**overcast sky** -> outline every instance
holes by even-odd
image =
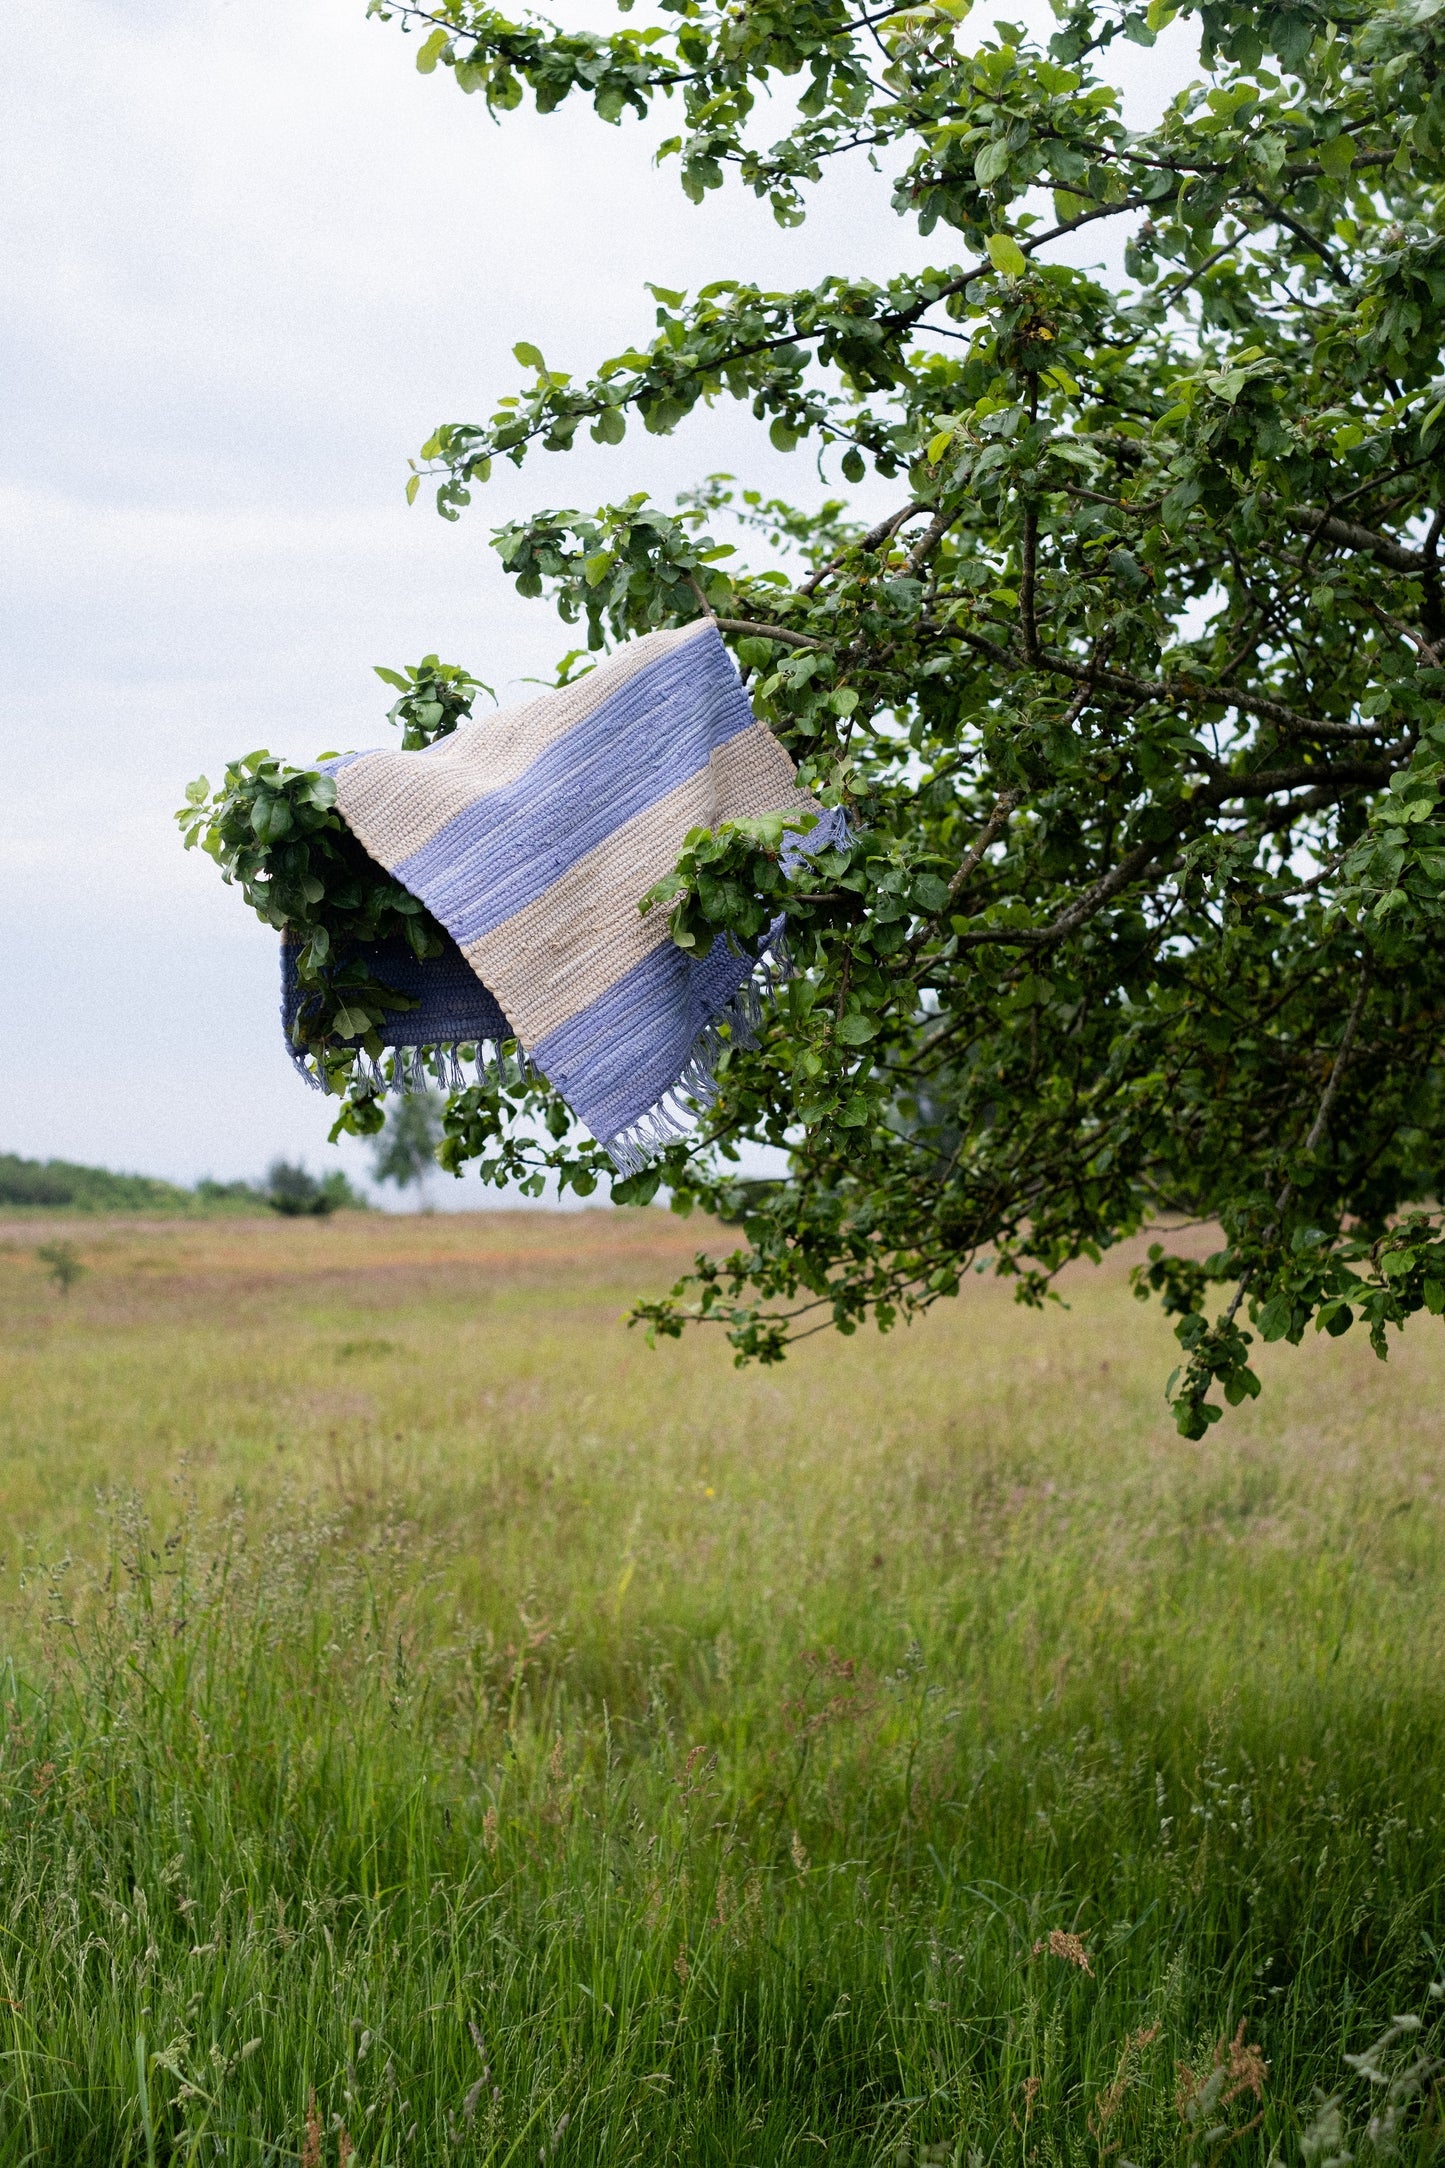
[[[57,27],[34,3],[5,9],[0,318],[6,390],[0,464],[5,674],[0,690],[0,1151],[78,1159],[184,1179],[255,1175],[280,1151],[330,1165],[328,1106],[295,1078],[276,1024],[276,944],[200,854],[184,854],[170,816],[190,778],[261,744],[302,759],[326,746],[383,743],[388,696],[371,671],[439,650],[515,698],[572,643],[547,603],[518,600],[487,543],[492,526],[542,504],[590,504],[646,488],[661,500],[717,468],[802,498],[817,494],[810,456],[774,454],[738,409],[697,418],[668,440],[643,436],[505,470],[455,527],[403,502],[406,460],[438,421],[482,417],[521,374],[509,351],[523,337],[577,372],[652,330],[645,280],[686,288],[724,274],[795,286],[831,271],[879,276],[958,253],[946,235],[920,243],[864,168],[831,182],[804,228],[785,234],[750,196],[731,190],[694,209],[649,154],[676,119],[604,128],[584,109],[493,123],[441,73],[422,79],[396,26],[367,21],[360,0],[80,0]],[[1123,48],[1131,121],[1141,125],[1191,69],[1179,40],[1152,53]],[[444,1201],[480,1203],[475,1185]]]

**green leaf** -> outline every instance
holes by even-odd
[[[1027,260],[1016,242],[1010,235],[1003,233],[992,233],[987,238],[987,253],[995,269],[1003,275],[1013,278],[1022,277],[1027,269]]]
[[[1272,1342],[1285,1337],[1289,1330],[1293,1313],[1293,1306],[1289,1297],[1281,1294],[1273,1297],[1265,1303],[1259,1314],[1258,1322],[1261,1335],[1266,1342]]]
[[[447,46],[451,32],[443,27],[438,27],[429,34],[418,49],[415,64],[418,73],[429,74],[435,71],[440,56]]]
[[[1161,506],[1161,520],[1167,531],[1173,533],[1182,529],[1190,510],[1199,500],[1202,493],[1201,483],[1191,477],[1178,483],[1166,493]]]
[[[912,901],[917,909],[934,914],[940,913],[946,908],[949,898],[949,886],[938,876],[931,873],[923,873],[915,878],[911,893]]]
[[[546,373],[545,360],[540,350],[529,341],[518,341],[513,348],[514,357],[524,367],[530,368],[540,373]]]
[[[420,482],[420,476],[416,473],[412,473],[407,480],[405,494],[408,505],[414,504],[419,490]]]
[[[1351,171],[1354,161],[1354,147],[1350,137],[1343,133],[1317,148],[1316,155],[1324,172],[1332,178],[1343,178]]]

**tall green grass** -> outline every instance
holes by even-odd
[[[1418,1403],[1340,1401],[1335,1415],[1378,1447],[1362,1458],[1328,1430],[1244,1431],[1202,1450],[1161,1440],[1124,1364],[1101,1385],[1096,1334],[1137,1314],[1103,1284],[1042,1344],[988,1304],[911,1343],[853,1348],[776,1380],[736,1381],[708,1355],[637,1367],[605,1279],[591,1309],[564,1275],[478,1311],[476,1282],[391,1286],[380,1339],[373,1253],[327,1233],[308,1270],[257,1296],[254,1259],[178,1331],[171,1299],[86,1281],[91,1312],[9,1351],[13,1420],[65,1405],[77,1435],[100,1422],[156,1423],[154,1395],[190,1468],[158,1455],[148,1494],[109,1502],[71,1562],[13,1544],[0,1774],[0,2164],[260,2163],[857,2164],[1327,2163],[1438,2154],[1445,1876],[1445,1539],[1434,1434]],[[329,1387],[304,1467],[290,1401],[286,1490],[261,1438],[229,1508],[191,1502],[232,1376],[251,1424],[322,1367],[374,1381],[343,1439]],[[372,1480],[418,1389],[451,1427],[401,1483]],[[1029,1345],[1056,1350],[1023,1394],[1004,1389]],[[1364,2058],[1395,2014],[1424,2021]]]
[[[1296,2152],[1304,2105],[1391,2012],[1427,2009],[1445,1903],[1440,1682],[1400,1660],[1398,1605],[1348,1666],[1316,1632],[1271,1663],[1255,1623],[1198,1620],[1199,1580],[1154,1582],[1121,1679],[1115,1618],[1089,1603],[1085,1560],[1059,1547],[1020,1545],[897,1648],[859,1612],[850,1657],[773,1634],[754,1604],[705,1630],[595,1631],[570,1645],[522,1622],[509,1644],[465,1627],[415,1537],[325,1522],[158,1535],[135,1513],[120,1521],[98,1586],[49,1575],[31,1664],[9,1669],[0,1810],[4,1868],[2,2160],[99,2163],[306,2158],[309,2098],[315,2157],[365,2161],[782,2161],[1175,2159],[1191,2151],[1177,2064],[1203,2075],[1241,2020],[1269,2075],[1225,2110],[1213,2150],[1263,2108],[1249,2150]],[[1273,1593],[1288,1608],[1316,1591],[1282,1572]]]

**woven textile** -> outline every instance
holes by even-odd
[[[719,940],[707,956],[693,959],[671,942],[664,908],[641,915],[638,900],[675,864],[689,829],[777,811],[821,814],[776,740],[758,724],[715,625],[705,620],[639,639],[574,684],[500,715],[473,719],[423,751],[367,751],[330,764],[337,780],[337,808],[368,852],[426,904],[501,1010],[524,1052],[626,1172],[641,1165],[688,1121],[685,1101],[706,1101],[721,1025],[747,1033],[781,928],[779,921],[754,957]],[[826,815],[788,857],[843,837],[840,815]]]
[[[380,1035],[395,1057],[388,1072],[362,1055],[363,1073],[381,1090],[390,1082],[425,1090],[428,1078],[420,1050],[431,1049],[441,1083],[461,1086],[460,1048],[468,1047],[481,1067],[499,1064],[502,1044],[515,1035],[497,1002],[449,939],[441,956],[419,961],[404,938],[396,937],[382,942],[356,945],[340,953],[338,968],[358,961],[376,981],[408,997],[417,1006],[391,1013]],[[296,969],[297,945],[282,941],[282,1023],[294,1063],[309,1084],[320,1082],[307,1065],[303,1042],[297,1040],[296,1025],[319,998],[300,987]]]

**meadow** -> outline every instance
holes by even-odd
[[[651,1350],[619,1321],[631,1297],[666,1286],[705,1231],[654,1211],[72,1224],[84,1276],[63,1294],[36,1260],[34,1223],[0,1224],[0,2168],[181,2163],[740,2168],[1303,2162],[1305,2168],[1440,2153],[1445,1955],[1445,1336],[1423,1320],[1381,1366],[1355,1338],[1265,1353],[1266,1394],[1195,1446],[1176,1438],[1161,1393],[1175,1355],[1165,1322],[1129,1298],[1124,1259],[1071,1276],[1067,1308],[1027,1314],[985,1280],[908,1332],[811,1341],[778,1370],[736,1372],[719,1337]]]

